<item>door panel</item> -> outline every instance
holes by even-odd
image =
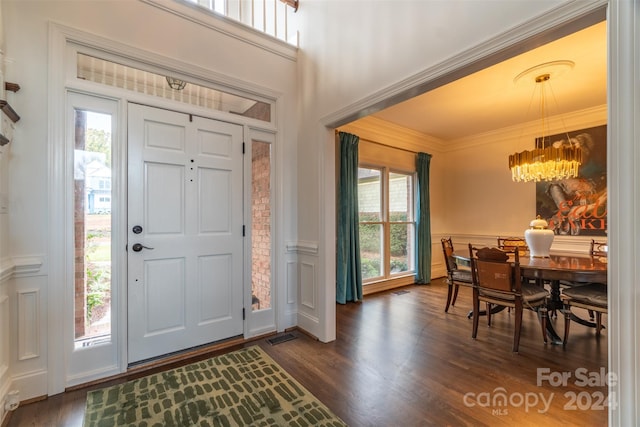
[[[144,336],[153,335],[186,328],[184,305],[185,297],[185,262],[183,258],[144,261],[144,283],[146,284],[142,311],[147,315]]]
[[[230,171],[201,168],[199,170],[199,198],[198,215],[199,233],[203,234],[210,233],[231,233],[232,204],[233,190]]]
[[[182,154],[185,154],[186,137],[184,123],[177,123],[173,124],[150,120],[145,122],[144,144],[145,148],[155,148],[167,150],[174,150]],[[170,155],[170,151],[164,152],[160,151],[154,153],[157,155],[165,154]],[[160,121],[165,114],[158,114]],[[163,113],[171,113],[166,111]]]
[[[203,256],[199,258],[199,279],[200,303],[200,317],[198,320],[200,324],[209,323],[230,317],[232,314],[230,310],[233,292],[232,274],[231,270],[232,266],[232,258],[228,255],[217,255],[213,256]]]
[[[129,105],[129,363],[146,359],[231,337],[243,333],[243,284],[243,191],[242,126],[235,125],[134,104]],[[136,242],[147,247],[137,252],[132,249]],[[138,234],[132,232],[136,224],[144,229]]]
[[[143,189],[144,199],[144,221],[147,234],[157,236],[176,234],[184,234],[184,214],[185,200],[184,187],[185,175],[184,166],[146,162],[144,166]]]

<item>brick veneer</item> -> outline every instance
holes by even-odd
[[[252,296],[259,298],[259,309],[270,308],[271,281],[271,238],[270,181],[270,144],[254,141],[252,145]],[[258,304],[254,304],[254,308],[258,308]]]

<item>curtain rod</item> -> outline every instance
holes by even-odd
[[[414,154],[420,153],[413,150],[397,147],[371,140],[365,138],[361,138],[361,140],[374,144],[384,146],[388,148],[392,148],[398,150],[403,151]],[[335,131],[336,137],[340,131],[337,128]]]

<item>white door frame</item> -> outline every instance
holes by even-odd
[[[72,283],[73,272],[70,267],[73,262],[65,249],[73,235],[72,221],[67,214],[66,207],[70,196],[66,187],[69,177],[68,151],[64,142],[67,124],[65,118],[66,94],[68,90],[93,96],[101,96],[118,100],[120,121],[117,126],[117,138],[121,141],[126,141],[126,102],[137,102],[246,126],[253,132],[275,135],[274,141],[279,141],[276,122],[268,123],[223,112],[206,109],[81,80],[76,78],[74,49],[91,50],[116,57],[128,64],[127,58],[141,58],[161,69],[175,70],[180,68],[202,82],[232,84],[235,90],[268,100],[278,108],[281,102],[279,93],[219,74],[214,71],[190,67],[181,62],[62,25],[51,23],[49,34],[49,89],[48,93],[49,177],[49,270],[47,300],[47,367],[46,371],[48,395],[59,394],[68,386],[65,356],[72,331],[69,313],[73,310],[69,299],[66,284]],[[126,292],[121,292],[117,303],[122,311],[117,338],[119,347],[118,372],[125,372],[127,367],[126,328]],[[245,327],[245,338],[253,331],[276,330],[276,308],[274,303],[274,320],[265,328],[258,327],[254,319],[252,328]],[[126,235],[126,221],[113,224],[113,230]],[[126,163],[115,166],[118,174],[126,174]],[[275,271],[279,258],[275,250],[271,261]],[[78,376],[73,381],[79,383],[88,381],[89,376]],[[280,231],[276,228],[274,242],[281,242]],[[279,301],[278,289],[274,286],[275,301]],[[274,205],[274,219],[277,215],[279,205]],[[276,227],[281,225],[279,220],[275,220]],[[68,325],[62,330],[58,325]],[[278,164],[275,155],[273,161]]]
[[[272,233],[271,246],[271,299],[269,308],[256,311],[252,310],[251,292],[252,288],[251,280],[252,274],[251,258],[252,248],[252,220],[251,216],[252,204],[252,145],[253,141],[263,142],[271,145],[271,192],[270,196],[271,216],[271,231],[276,230],[277,221],[275,195],[276,170],[274,166],[276,151],[276,132],[269,132],[245,126],[245,166],[244,170],[245,190],[245,223],[247,227],[245,242],[245,253],[248,258],[245,263],[245,283],[249,289],[245,294],[245,303],[246,317],[244,334],[248,338],[260,335],[277,330],[276,308],[280,306],[277,296],[276,288],[277,266],[275,262],[276,256],[276,233]]]

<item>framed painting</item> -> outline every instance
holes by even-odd
[[[536,208],[538,215],[546,219],[551,229],[558,235],[572,235],[607,236],[607,157],[607,125],[599,126],[545,137],[543,142],[540,137],[536,141],[536,146],[541,143],[543,147],[568,145],[579,146],[582,150],[583,161],[579,169],[578,177],[554,181],[540,182],[536,183]]]

